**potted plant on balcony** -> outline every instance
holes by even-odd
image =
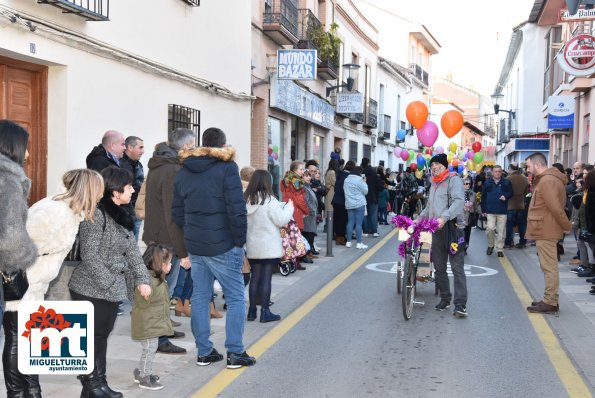
[[[328,32],[324,31],[320,25],[313,33],[313,41],[318,51],[318,57],[320,61],[318,66],[320,74],[325,78],[330,79],[334,79],[337,77],[336,72],[339,61],[339,54],[341,41],[337,34],[338,25],[335,21],[330,26]]]

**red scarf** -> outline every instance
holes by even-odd
[[[447,178],[449,174],[449,170],[447,168],[444,172],[437,176],[432,176],[432,180],[434,183],[438,183],[442,182]]]

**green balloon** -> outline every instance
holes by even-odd
[[[474,163],[477,164],[481,163],[483,159],[483,153],[481,152],[476,152],[473,157]]]
[[[276,145],[274,145],[273,148],[272,147],[274,153],[278,153],[279,151],[279,147]]]

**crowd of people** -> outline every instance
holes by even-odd
[[[471,228],[485,225],[488,241],[487,254],[503,257],[504,250],[536,244],[546,283],[544,296],[526,309],[531,312],[558,312],[558,265],[565,234],[573,230],[578,248],[571,270],[595,285],[593,259],[595,224],[595,172],[593,166],[576,163],[572,170],[556,164],[548,169],[546,158],[537,153],[527,158],[525,171],[512,163],[506,174],[499,165],[472,177],[449,172],[446,154],[434,155],[425,173],[415,173],[409,167],[398,173],[372,166],[367,157],[359,164],[341,159],[339,148],[333,152],[323,179],[317,160],[293,161],[279,186],[282,198],[275,197],[271,173],[249,167],[239,168],[235,161],[235,149],[226,143],[226,134],[216,127],[205,130],[198,148],[194,132],[180,127],[169,134],[167,141],[156,145],[146,175],[140,160],[144,153],[144,140],[109,130],[86,158],[87,168],[67,171],[62,178],[63,191],[27,207],[31,183],[24,173],[28,138],[27,130],[6,119],[0,122],[0,197],[0,271],[5,275],[26,272],[30,288],[19,298],[0,305],[5,338],[2,360],[8,397],[42,397],[38,376],[20,374],[17,364],[17,325],[19,301],[61,297],[93,302],[95,321],[94,339],[95,365],[92,373],[79,376],[83,397],[123,397],[108,385],[106,355],[109,336],[125,299],[132,302],[131,337],[141,345],[139,366],[131,372],[140,389],[157,390],[163,388],[159,376],[152,372],[155,354],[183,354],[187,351],[170,340],[186,336],[173,328],[181,325],[170,314],[189,317],[197,351],[197,365],[206,366],[224,359],[210,339],[210,319],[224,316],[214,305],[215,285],[221,286],[226,310],[226,366],[231,369],[255,365],[255,358],[247,354],[243,343],[244,321],[256,321],[260,305],[260,323],[280,321],[281,315],[271,312],[271,282],[285,251],[279,230],[294,221],[305,241],[306,253],[294,259],[297,271],[317,259],[316,235],[329,210],[333,212],[332,236],[335,244],[367,250],[363,237],[379,237],[378,226],[389,223],[389,215],[407,211],[406,216],[437,220],[439,226],[433,238],[432,253],[441,300],[435,308],[442,311],[454,304],[454,316],[467,317],[467,291],[463,264],[469,246]],[[464,235],[462,250],[448,250],[450,242]],[[451,292],[446,269],[449,261],[454,275],[454,296]],[[147,246],[143,255],[139,249],[139,238]],[[56,284],[59,279],[67,288],[60,292]],[[515,245],[515,227],[520,238]],[[248,285],[248,306],[244,298]],[[76,257],[74,264],[64,261]]]

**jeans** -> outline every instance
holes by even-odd
[[[137,242],[139,241],[139,237],[140,227],[142,223],[142,220],[138,218],[136,218],[134,222],[134,227],[133,231],[135,238]]]
[[[357,243],[362,243],[362,222],[364,217],[365,207],[363,206],[358,208],[352,209],[347,209],[348,219],[346,229],[346,238],[347,242],[351,242],[351,238],[354,227],[356,231],[356,237]]]
[[[506,234],[505,245],[514,245],[514,234],[513,230],[515,225],[519,226],[518,227],[519,237],[519,244],[526,244],[525,234],[526,230],[527,222],[527,215],[524,209],[520,210],[508,210],[508,213],[506,227]]]
[[[244,257],[244,250],[240,247],[234,247],[225,253],[213,257],[190,254],[192,264],[191,271],[193,282],[193,292],[191,298],[192,305],[191,310],[191,326],[199,356],[205,356],[211,353],[214,344],[209,340],[210,330],[210,304],[213,292],[213,282],[216,277],[223,290],[227,306],[225,346],[228,352],[237,353],[244,353],[243,336],[246,313],[244,291],[244,278],[242,272]]]
[[[447,242],[447,225],[439,230],[434,234],[431,247],[435,270],[435,277],[440,293],[441,298],[450,302],[452,297],[447,269],[447,261],[450,260],[451,268],[454,278],[454,304],[466,306],[467,300],[466,275],[464,269],[464,250],[460,250],[454,255],[450,254],[449,249],[450,242]]]
[[[192,292],[192,288],[193,282],[190,270],[187,270],[181,267],[180,266],[179,270],[177,282],[172,296],[179,299],[183,302],[185,300],[190,298]]]
[[[140,364],[139,368],[140,372],[140,377],[142,378],[152,375],[153,363],[156,353],[158,346],[158,339],[156,338],[141,340],[142,352],[140,360]]]
[[[387,222],[387,218],[388,214],[387,207],[382,207],[384,208],[379,208],[378,211],[379,215],[378,216],[379,221],[386,224]]]
[[[169,293],[169,297],[174,297],[174,289],[176,288],[178,280],[178,276],[180,271],[180,259],[174,255],[172,259],[172,265],[170,271],[166,277],[166,281],[168,284]]]
[[[378,232],[378,203],[371,203],[366,205],[367,211],[367,216],[365,216],[364,233],[373,234]]]

